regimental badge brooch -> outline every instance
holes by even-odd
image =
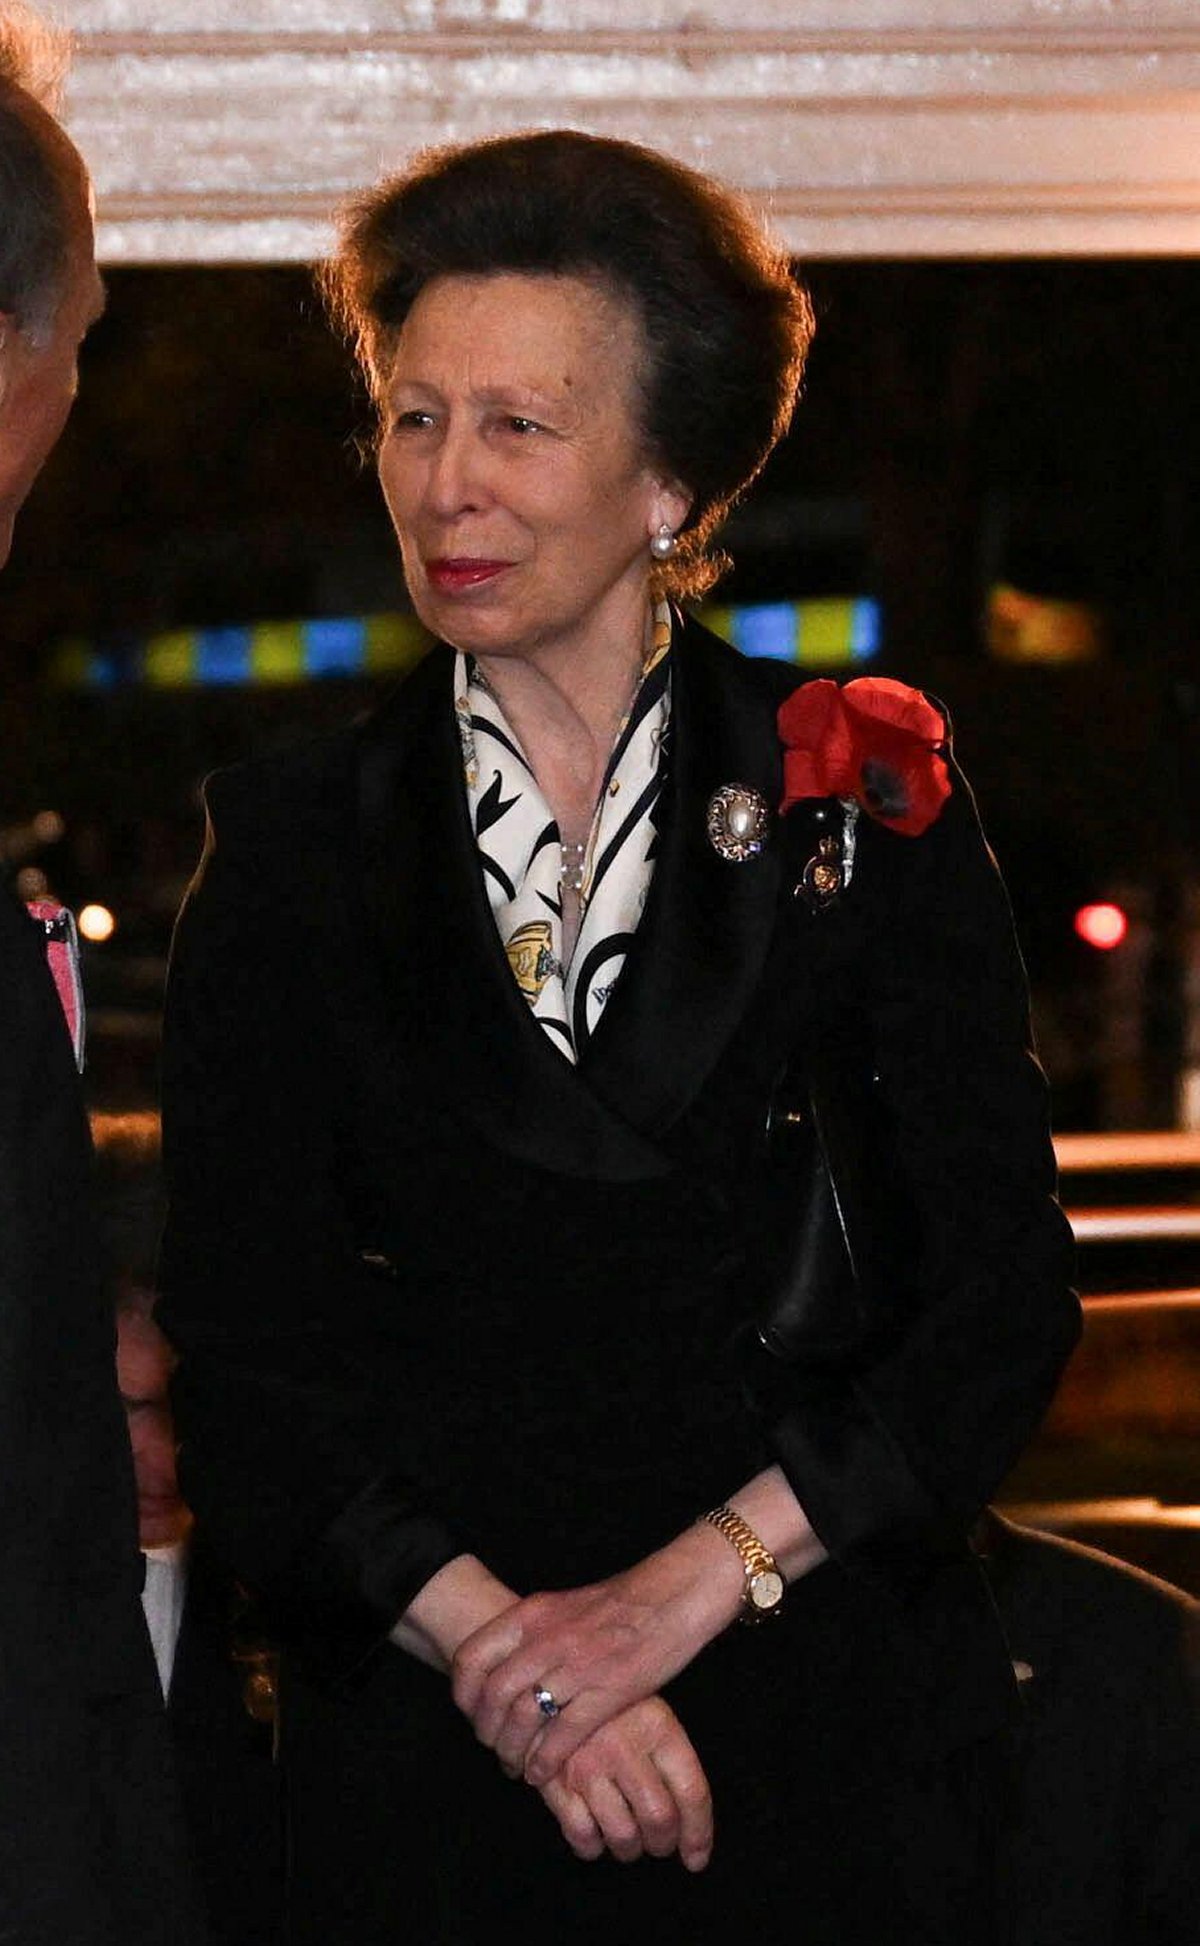
[[[827,834],[820,838],[817,851],[807,862],[795,890],[814,910],[823,910],[837,899],[844,887],[844,870],[841,844],[836,836]]]
[[[815,911],[822,911],[834,904],[849,885],[854,865],[859,807],[853,799],[842,798],[833,815],[841,827],[820,832],[816,850],[808,860],[794,889],[795,896],[802,899]],[[827,824],[831,814],[823,807],[814,812],[817,825]]]
[[[721,786],[709,801],[706,816],[707,835],[714,850],[728,862],[745,862],[758,856],[764,848],[770,826],[770,811],[763,795],[752,787],[737,783]]]

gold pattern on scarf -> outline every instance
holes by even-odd
[[[478,779],[478,764],[474,731],[471,716],[470,702],[466,696],[456,700],[455,709],[461,748],[465,781],[469,790],[475,789]]]
[[[506,942],[505,952],[519,989],[531,1005],[535,1004],[545,984],[557,967],[552,948],[552,931],[549,921],[528,921],[516,929]]]
[[[660,602],[654,607],[652,619],[652,638],[650,650],[640,673],[643,682],[670,648],[672,637],[671,611],[667,602]]]

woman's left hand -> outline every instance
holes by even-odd
[[[539,1593],[515,1603],[461,1643],[452,1663],[453,1698],[510,1775],[523,1775],[541,1789],[595,1730],[631,1705],[655,1694],[737,1615],[744,1578],[738,1556],[712,1528],[697,1526],[656,1554],[612,1579],[578,1589]],[[537,1702],[537,1690],[549,1691],[560,1712],[548,1719]]]
[[[620,1862],[631,1862],[646,1853],[663,1859],[676,1852],[687,1871],[700,1871],[708,1864],[713,1842],[713,1808],[710,1788],[698,1757],[678,1718],[660,1696],[632,1706],[589,1738],[557,1775],[541,1788],[542,1798],[558,1821],[567,1843],[582,1859],[594,1859],[607,1849]]]

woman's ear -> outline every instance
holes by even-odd
[[[665,526],[675,535],[683,525],[691,508],[694,496],[677,481],[663,481],[656,484],[656,490],[651,499],[648,538],[652,538]]]

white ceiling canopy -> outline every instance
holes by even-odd
[[[79,38],[67,119],[96,177],[102,254],[108,263],[308,260],[328,248],[331,212],[344,197],[428,144],[560,123],[647,141],[750,191],[789,246],[805,256],[1197,253],[1200,249],[1200,8],[1189,0],[773,0],[195,0],[60,0],[57,9]]]

